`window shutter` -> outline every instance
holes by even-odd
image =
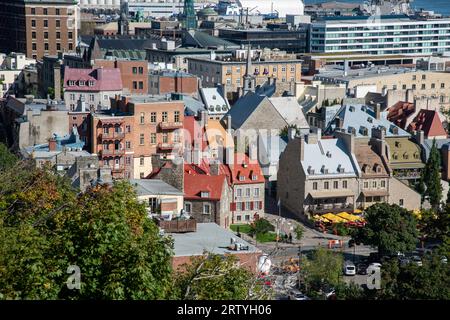
[[[254,208],[254,202],[251,202],[250,205],[250,210],[253,210]]]
[[[233,202],[231,203],[230,204],[230,210],[232,211],[236,211],[236,204],[237,203]]]
[[[260,209],[264,208],[261,206],[263,206],[263,202],[261,201],[259,201],[259,209]]]

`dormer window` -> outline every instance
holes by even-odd
[[[309,175],[310,173],[311,175],[314,174],[315,170],[310,166],[309,165],[307,171]]]
[[[381,166],[379,164],[375,164],[374,167],[374,171],[377,173],[381,173]]]
[[[91,87],[95,86],[94,85],[94,81],[93,80],[89,80],[88,85]]]
[[[368,129],[365,127],[361,127],[360,131],[362,135],[367,136],[368,134]]]
[[[256,174],[252,174],[251,179],[254,181],[258,179],[258,176]]]
[[[414,159],[419,159],[419,154],[420,153],[416,152],[414,154]]]
[[[330,151],[327,151],[326,156],[329,158],[331,158],[331,154],[332,155]]]
[[[329,170],[324,166],[326,165],[322,165],[321,170],[322,173],[324,174],[328,174]]]
[[[202,191],[201,194],[201,198],[209,198],[210,196],[210,195],[209,191]]]
[[[241,175],[239,175],[239,181],[245,181],[245,176]]]
[[[391,126],[391,132],[394,134],[398,134],[398,127],[394,126]]]
[[[75,86],[75,81],[71,80],[68,81],[68,86]]]
[[[369,117],[368,116],[367,122],[372,123],[373,123],[373,118]]]
[[[85,81],[83,80],[79,80],[79,86],[85,86]]]
[[[338,173],[344,173],[345,169],[339,164],[337,168]]]
[[[405,152],[403,155],[403,159],[409,159],[409,157],[408,153]]]
[[[401,148],[401,144],[400,141],[396,141],[395,144],[395,145],[397,148]]]
[[[393,159],[396,160],[398,159],[398,154],[395,152],[393,155]]]
[[[216,100],[216,95],[213,95],[212,98],[214,100]]]
[[[354,106],[350,106],[349,109],[350,112],[354,112],[355,110]]]

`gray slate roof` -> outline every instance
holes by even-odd
[[[214,223],[197,223],[197,232],[179,233],[173,233],[169,234],[174,238],[174,256],[189,256],[202,255],[206,251],[216,254],[249,253],[262,252],[252,245],[242,239],[237,237],[233,232],[222,228],[218,225]],[[249,251],[237,251],[229,250],[225,248],[231,244],[231,238],[233,238],[245,246],[249,246]]]
[[[181,191],[161,180],[155,179],[129,179],[130,182],[136,189],[138,196],[153,195],[175,195],[182,196],[183,194]]]

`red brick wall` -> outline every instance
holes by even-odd
[[[167,77],[159,76],[159,90],[160,94],[170,93],[173,92],[189,94],[196,94],[198,91],[198,82],[197,77]]]
[[[148,94],[148,62],[145,60],[118,60],[114,61],[108,60],[95,60],[94,68],[100,67],[109,68],[119,68],[121,72],[122,85],[124,89],[124,93],[128,92],[138,94]],[[139,83],[143,83],[143,89],[139,89]],[[133,82],[137,82],[137,89],[134,88]],[[133,68],[136,68],[137,73],[133,73]],[[143,72],[139,73],[140,68],[142,68]]]
[[[78,132],[82,141],[85,141],[85,148],[86,150],[90,150],[91,146],[91,135],[90,124],[91,126],[90,113],[88,112],[75,112],[73,113],[69,113],[69,135],[72,131],[72,127],[76,126],[78,130]]]

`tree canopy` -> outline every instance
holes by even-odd
[[[433,139],[433,142],[427,162],[422,172],[421,181],[425,188],[421,187],[420,189],[424,190],[424,195],[428,197],[431,205],[435,208],[439,207],[442,197],[442,193],[443,189],[441,183],[441,159],[439,151],[437,148],[435,139]]]
[[[378,247],[378,251],[383,254],[393,254],[399,252],[408,252],[414,250],[418,241],[418,237],[417,222],[414,216],[407,210],[395,204],[391,205],[386,203],[378,203],[368,208],[365,214],[366,224],[364,228],[360,228],[354,233],[354,237],[357,243],[360,242],[366,245],[370,245]]]

